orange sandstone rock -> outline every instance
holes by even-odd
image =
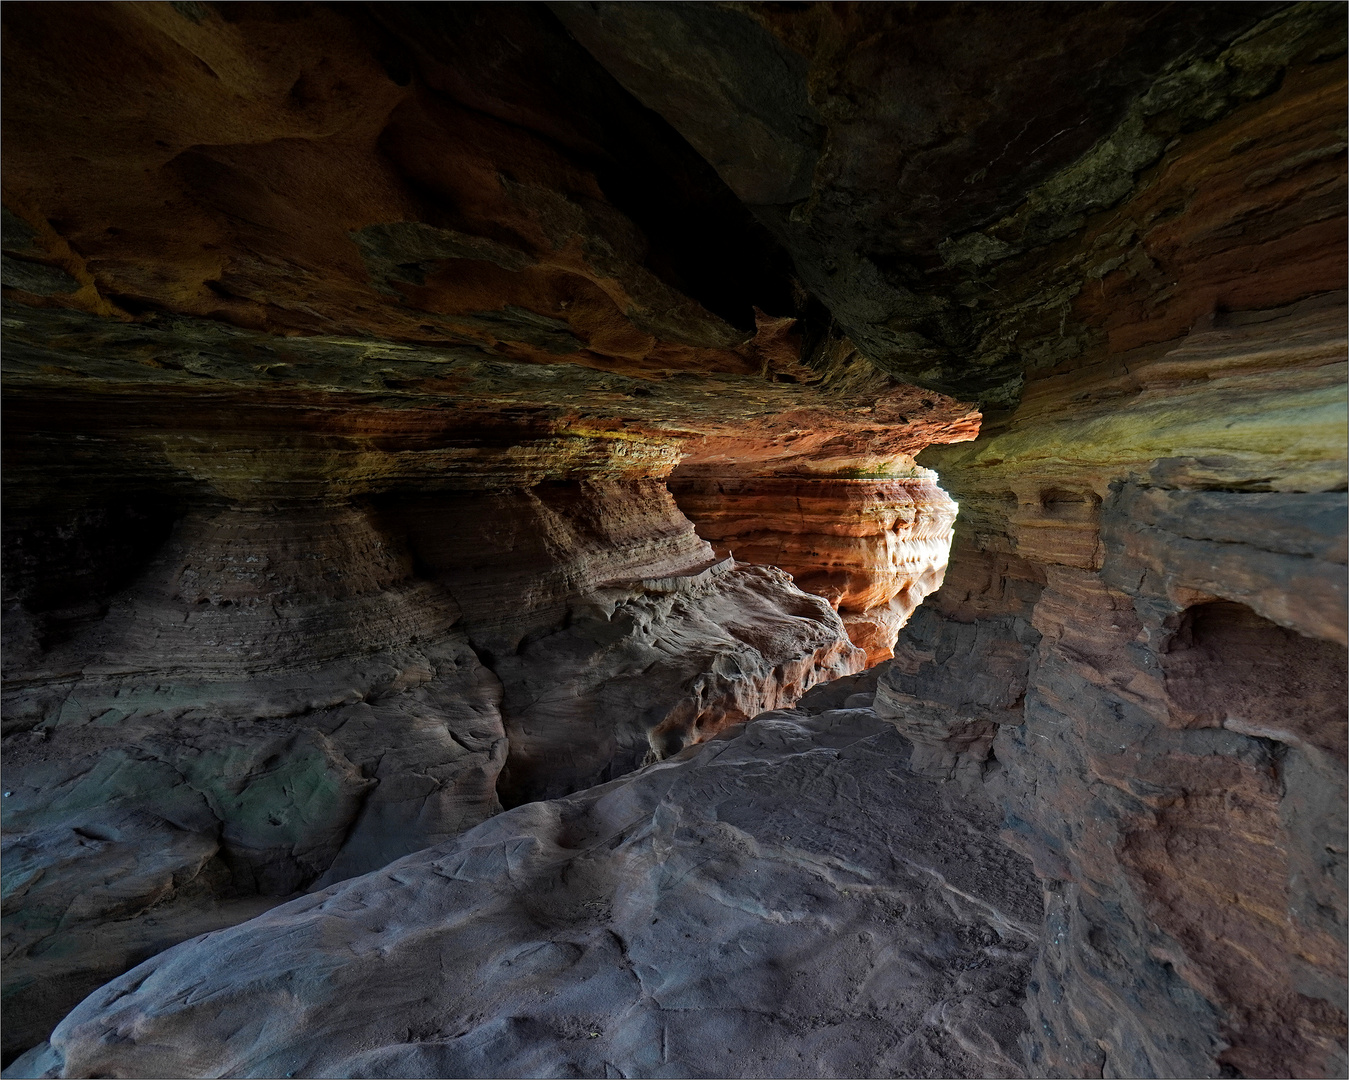
[[[957,507],[931,476],[881,480],[790,477],[713,478],[692,474],[677,471],[669,482],[681,509],[694,523],[701,536],[739,560],[781,567],[791,573],[800,588],[826,598],[842,617],[854,644],[866,651],[869,665],[888,659],[900,628],[924,597],[941,585]]]

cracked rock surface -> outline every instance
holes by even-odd
[[[164,953],[94,993],[56,1029],[51,1044],[17,1062],[10,1072],[51,1076],[817,1076],[826,1075],[1024,1076],[1018,1039],[1028,1027],[1020,1002],[1037,942],[1041,892],[1028,862],[998,840],[998,816],[973,788],[915,776],[905,767],[910,744],[868,708],[775,711],[632,775],[563,799],[523,805],[444,843]]]

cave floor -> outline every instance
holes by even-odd
[[[444,843],[159,955],[96,992],[58,1027],[49,1049],[23,1056],[5,1075],[458,1076],[1024,1076],[1018,1037],[1028,1028],[1021,1004],[1037,942],[1041,891],[1029,864],[998,840],[998,815],[958,783],[914,776],[905,768],[911,745],[869,708],[771,712],[659,764],[566,798],[520,806]]]

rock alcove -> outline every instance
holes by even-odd
[[[1336,4],[38,4],[3,7],[4,1050],[7,1076],[1339,1076],[1346,1068],[1346,492],[1345,10]]]

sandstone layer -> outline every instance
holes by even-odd
[[[1343,13],[1313,5],[1221,6],[1107,17],[1105,8],[1023,8],[1012,32],[999,10],[927,6],[702,8],[557,4],[559,16],[626,87],[684,134],[790,252],[800,274],[872,361],[921,385],[977,396],[987,411],[982,436],[965,450],[932,448],[920,457],[962,506],[945,586],[912,617],[878,686],[876,707],[915,741],[914,766],[931,775],[985,781],[1005,808],[1008,839],[1032,855],[1047,892],[1043,945],[1030,992],[1029,1068],[1040,1075],[1340,1075],[1345,1067],[1345,445],[1345,90]],[[1112,63],[1089,67],[1104,35],[1112,41]]]
[[[246,917],[330,873],[339,877],[384,863],[384,849],[412,851],[474,825],[500,808],[494,785],[507,755],[499,685],[454,626],[460,612],[442,587],[412,578],[409,555],[369,517],[350,508],[223,509],[187,513],[141,576],[108,600],[105,617],[46,652],[6,687],[6,926],[4,940],[7,1041],[32,1040],[96,985],[172,941],[200,932],[204,907],[220,925]]]
[[[930,769],[958,770],[980,759],[1007,814],[1008,837],[1032,857],[1048,891],[1044,944],[1030,991],[1037,1032],[1031,1067],[1058,1076],[1091,1069],[1119,1075],[1336,1076],[1345,1069],[1345,684],[1346,600],[1344,186],[1341,123],[1321,103],[1343,99],[1343,65],[1313,65],[1288,74],[1277,94],[1183,140],[1129,201],[1097,219],[1074,249],[1083,284],[1063,310],[1083,353],[1029,375],[1018,410],[995,421],[969,454],[930,451],[925,457],[962,505],[947,585],[915,616],[876,704],[926,749]]]
[[[510,754],[498,788],[507,804],[555,796],[597,783],[673,753],[761,712],[789,704],[814,684],[862,669],[866,657],[847,640],[838,617],[823,598],[800,591],[782,571],[718,556],[696,533],[661,482],[544,484],[529,490],[408,504],[393,514],[404,525],[419,563],[463,605],[463,625],[477,653],[501,682]]]
[[[1041,898],[1029,865],[997,839],[998,816],[980,799],[905,773],[906,742],[867,708],[818,713],[772,712],[660,764],[566,799],[518,807],[447,843],[281,907],[242,927],[206,935],[155,958],[92,996],[55,1031],[50,1049],[19,1064],[47,1075],[375,1076],[380,1075],[1023,1075],[1017,1038],[1027,1024],[1017,1004],[1033,952]]]
[[[931,475],[902,480],[814,479],[780,476],[711,479],[697,476],[697,466],[684,468],[669,482],[681,509],[708,541],[743,560],[777,566],[791,573],[798,587],[826,598],[841,616],[852,643],[866,651],[869,666],[890,658],[898,632],[924,597],[942,584],[957,507]]]

